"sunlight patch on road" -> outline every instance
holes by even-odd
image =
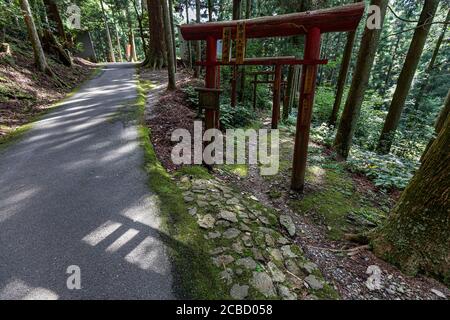
[[[152,268],[155,264],[156,259],[159,257],[158,247],[161,245],[156,239],[150,237],[146,237],[140,244],[127,255],[125,256],[125,260],[132,264],[133,264],[144,270],[148,270]],[[159,272],[159,270],[152,270],[156,272]]]
[[[103,224],[92,232],[84,237],[82,241],[92,246],[95,246],[105,239],[111,234],[119,228],[123,224],[109,220]]]
[[[132,239],[139,233],[139,231],[135,229],[131,228],[128,230],[111,244],[111,245],[107,247],[105,251],[108,252],[112,253],[117,251]]]
[[[40,287],[32,287],[28,285],[23,281],[19,279],[14,279],[7,284],[4,288],[0,290],[0,300],[56,300],[60,297],[56,293],[48,289]]]

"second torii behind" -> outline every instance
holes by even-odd
[[[308,146],[313,103],[314,99],[318,65],[324,62],[319,60],[320,56],[321,34],[328,32],[346,32],[356,30],[364,12],[365,6],[364,2],[357,3],[328,9],[306,12],[250,19],[196,24],[185,24],[181,26],[181,32],[184,40],[206,40],[206,61],[202,64],[206,66],[205,88],[217,89],[217,66],[223,63],[217,61],[217,40],[222,39],[224,28],[231,28],[231,39],[236,39],[238,25],[245,24],[245,35],[247,39],[254,38],[284,37],[305,34],[306,40],[303,61],[302,59],[303,68],[300,93],[300,99],[298,111],[291,185],[292,190],[303,191],[306,168]],[[205,109],[205,123],[206,129],[214,128],[218,120],[218,111],[213,109]]]

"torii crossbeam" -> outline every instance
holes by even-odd
[[[223,63],[217,61],[217,40],[222,39],[224,28],[231,28],[231,38],[236,39],[238,26],[245,25],[245,35],[247,39],[254,38],[284,37],[305,34],[306,40],[303,60],[295,61],[286,61],[286,64],[304,64],[303,68],[300,93],[300,99],[298,111],[291,185],[292,190],[303,191],[306,168],[308,146],[313,103],[314,99],[318,65],[325,63],[320,57],[321,34],[329,32],[347,32],[356,30],[364,12],[365,6],[363,1],[358,3],[322,10],[242,20],[193,24],[185,24],[181,26],[181,32],[184,40],[206,40],[206,61],[201,64],[206,66],[205,88],[218,89],[216,80],[217,66],[221,64],[233,64],[234,61]],[[218,111],[211,109],[205,109],[205,125],[206,129],[214,128],[218,120]]]

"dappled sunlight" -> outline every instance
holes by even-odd
[[[4,195],[8,195],[8,197],[0,201],[0,224],[6,220],[13,215],[15,211],[20,210],[20,209],[28,199],[36,195],[40,190],[36,187],[18,191],[10,192],[12,191],[4,190],[5,186],[0,187],[0,193]]]
[[[136,265],[140,268],[144,270],[151,270],[155,272],[161,272],[161,270],[155,266],[155,261],[160,255],[161,243],[154,238],[150,237],[146,237],[138,246],[127,255],[125,256],[125,260],[132,264]]]
[[[30,286],[23,281],[18,279],[13,279],[4,287],[0,289],[0,300],[56,300],[60,297],[56,293],[48,289],[40,287],[34,287]]]
[[[134,222],[137,222],[150,227],[157,228],[160,226],[160,222],[154,218],[158,216],[159,212],[158,198],[157,195],[153,195],[149,196],[146,196],[138,200],[135,206],[128,208],[124,211],[120,213],[122,216],[126,217]],[[148,208],[149,211],[142,211],[142,207]]]
[[[121,227],[121,223],[116,222],[108,220],[108,221],[103,224],[99,227],[87,235],[81,240],[92,246],[95,246],[105,239],[115,231]]]

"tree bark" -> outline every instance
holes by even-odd
[[[450,210],[449,206],[450,196],[450,133],[450,116],[447,114],[444,124],[438,136],[429,149],[424,158],[421,166],[403,193],[398,203],[391,213],[385,224],[371,235],[374,252],[379,256],[384,258],[397,265],[408,274],[414,275],[420,272],[437,277],[448,285],[450,281],[450,231]]]
[[[214,0],[209,0],[207,1],[208,9],[208,16],[209,22],[212,22],[213,20],[213,5],[212,1]]]
[[[332,112],[329,119],[328,124],[331,126],[335,126],[337,119],[343,96],[347,79],[348,72],[350,65],[356,33],[357,32],[349,32],[347,36],[346,47],[345,45],[344,53],[341,64],[337,84],[336,94]]]
[[[173,13],[173,0],[169,0],[168,6],[169,12],[169,18],[171,33],[171,39],[173,50],[172,50],[174,62],[174,67],[175,73],[177,70],[177,66],[176,49],[175,30],[174,26]]]
[[[440,113],[437,119],[436,118],[435,128],[435,132],[437,136],[440,131],[441,131],[445,123],[445,120],[449,117],[450,113],[450,90],[449,90]],[[421,158],[421,162],[422,162],[435,139],[433,138],[428,144]]]
[[[381,135],[378,144],[377,151],[382,154],[389,154],[394,138],[407,97],[417,68],[426,42],[427,37],[431,28],[431,24],[437,9],[440,0],[425,0],[425,3],[409,49],[401,72],[398,80],[397,85]]]
[[[136,16],[137,17],[140,34],[141,39],[142,43],[143,51],[145,56],[145,60],[147,60],[147,46],[144,34],[142,22],[142,16],[139,12],[137,5],[136,0],[133,0],[133,6],[135,10]]]
[[[347,159],[351,146],[353,137],[359,117],[361,107],[368,84],[381,32],[381,29],[369,29],[366,27],[363,34],[357,61],[352,80],[351,86],[339,124],[334,144],[335,150],[340,158]],[[388,2],[388,0],[372,0],[370,5],[377,5],[381,10],[381,19],[383,24]]]
[[[65,45],[67,38],[64,28],[64,27],[58,8],[56,4],[53,0],[43,0],[45,5],[48,19],[49,19],[55,23],[57,33]]]
[[[104,7],[103,1],[101,0],[100,0],[101,8],[104,21],[107,39],[108,46],[109,62],[116,62],[111,37],[106,14]]]
[[[20,4],[24,17],[31,43],[33,48],[34,56],[35,61],[36,65],[41,72],[44,72],[49,75],[53,76],[53,73],[49,66],[48,66],[44,52],[36,29],[28,0],[20,0]]]
[[[195,52],[196,60],[200,61],[201,59],[201,41],[196,41],[195,44]],[[199,23],[201,18],[200,15],[200,0],[196,0],[196,22]],[[195,78],[199,78],[200,74],[200,66],[195,66],[194,72],[194,76]]]
[[[192,67],[192,59],[193,61],[192,52],[192,43],[191,41],[187,41],[188,53],[188,58],[189,64],[188,64],[191,69]],[[190,23],[189,12],[189,0],[186,0],[185,3],[186,22],[188,24]],[[195,72],[196,68],[194,71],[194,77],[196,78],[199,76],[196,76]],[[199,15],[201,14],[199,13],[198,13]]]
[[[150,40],[148,44],[149,45],[148,56],[147,60],[144,64],[145,66],[149,66],[153,69],[160,69],[167,65],[167,43],[165,39],[164,32],[165,32],[163,15],[162,2],[164,0],[147,0],[147,7],[149,15]]]
[[[135,38],[133,29],[133,25],[131,17],[128,6],[129,5],[125,4],[125,12],[127,20],[128,28],[128,41],[131,47],[129,60],[132,62],[136,62],[137,60],[136,49]]]
[[[424,78],[420,85],[415,101],[414,109],[417,110],[419,109],[428,88],[430,77],[432,72],[443,41],[449,24],[444,24],[443,28],[437,41],[431,58],[429,63],[425,71]],[[450,22],[450,8],[445,19],[446,23]]]
[[[169,10],[167,0],[162,0],[162,6],[164,25],[164,29],[165,38],[167,45],[167,50],[168,72],[168,85],[167,90],[174,90],[176,89],[175,66],[175,62],[173,50],[171,30],[170,23]]]

